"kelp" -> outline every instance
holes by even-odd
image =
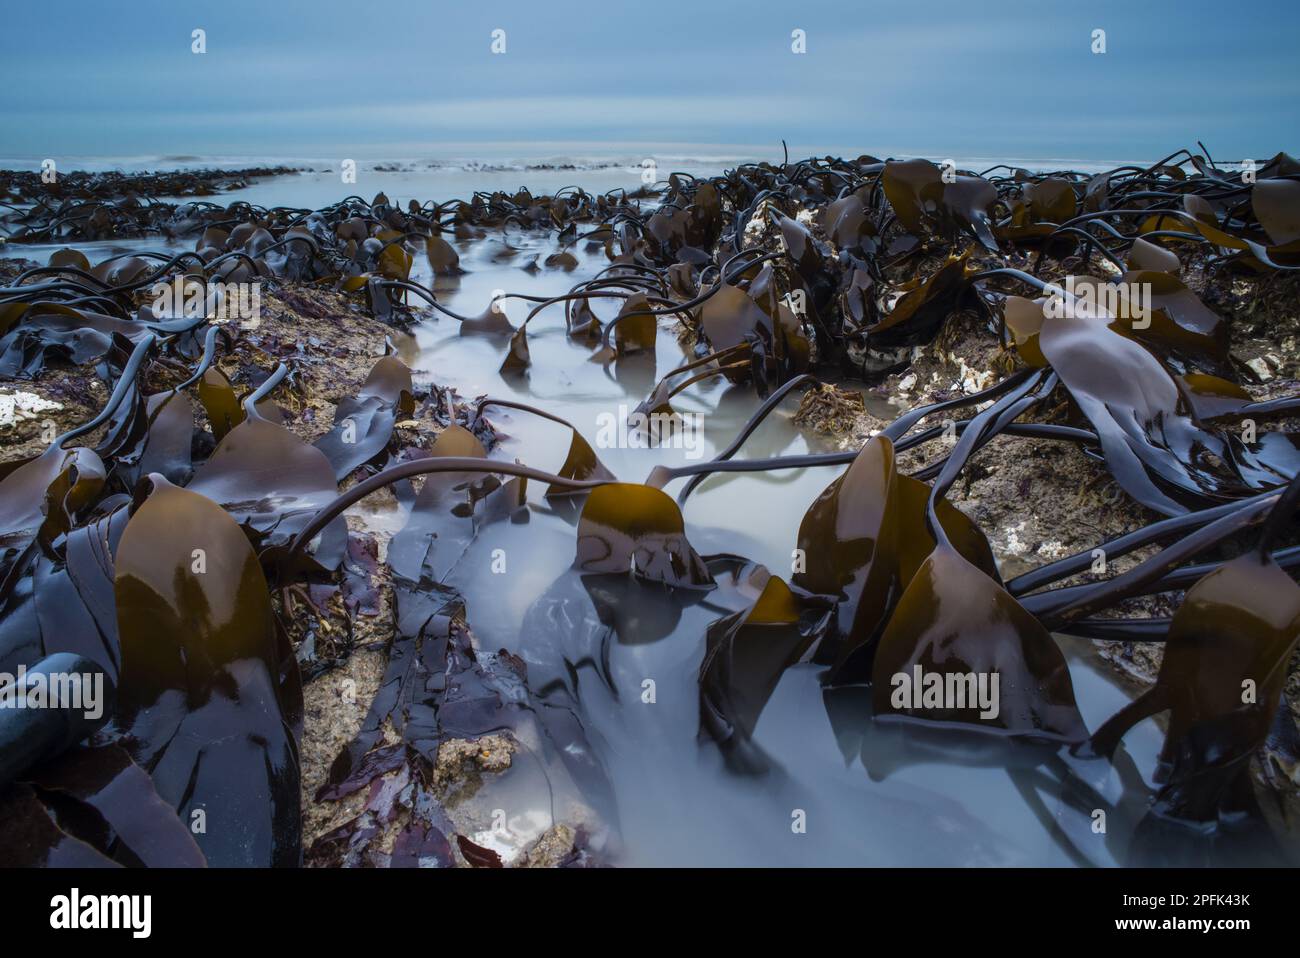
[[[1245,282],[1297,269],[1300,213],[1295,163],[1280,153],[1244,185],[1208,158],[1187,153],[1091,176],[860,157],[745,164],[712,178],[677,175],[636,194],[494,192],[433,204],[350,197],[321,210],[131,200],[120,176],[79,179],[79,196],[4,173],[27,205],[0,216],[11,244],[162,234],[193,239],[193,251],[89,258],[69,247],[0,288],[0,375],[39,379],[57,366],[90,368],[113,389],[99,415],[0,470],[0,667],[76,659],[116,690],[104,724],[0,725],[0,862],[32,864],[327,864],[500,866],[501,857],[458,831],[440,808],[435,781],[441,745],[502,734],[538,753],[551,776],[617,824],[617,804],[576,681],[588,668],[616,703],[610,652],[697,631],[699,730],[738,775],[774,771],[756,735],[760,717],[787,671],[815,669],[841,750],[878,779],[905,761],[889,751],[1007,764],[1027,802],[1063,762],[1123,761],[1117,742],[1139,718],[1170,713],[1154,789],[1125,784],[1152,821],[1219,830],[1258,812],[1249,797],[1251,762],[1294,730],[1281,692],[1300,628],[1293,515],[1300,442],[1284,428],[1255,430],[1255,421],[1294,414],[1295,396],[1257,400],[1243,387],[1217,277]],[[434,313],[500,345],[502,374],[524,375],[533,362],[526,328],[563,315],[567,337],[624,386],[635,378],[640,413],[670,413],[675,396],[716,377],[765,399],[734,440],[708,462],[654,467],[643,484],[616,478],[578,428],[545,410],[487,396],[469,408],[433,387],[439,437],[425,448],[408,446],[396,424],[414,415],[412,374],[394,355],[380,358],[355,394],[337,397],[331,427],[310,444],[288,427],[298,356],[273,373],[220,359],[214,317],[139,305],[155,282],[310,284],[335,291],[384,323],[404,325]],[[983,528],[945,498],[987,445],[1025,437],[1071,443],[1104,466],[1127,497],[1167,518],[1098,546],[1112,559],[1153,550],[1120,576],[1064,584],[1090,567],[1084,552],[1003,581]],[[303,850],[298,799],[299,656],[314,675],[338,660],[290,644],[293,613],[336,595],[348,610],[380,611],[375,541],[347,534],[344,510],[389,486],[407,515],[385,554],[394,615],[383,680],[357,735],[337,756],[318,800],[367,791],[356,815]],[[855,450],[741,459],[740,446],[796,387],[849,375],[871,384],[948,330],[954,315],[980,318],[1008,349],[1002,380],[905,412]],[[681,505],[709,474],[813,468],[841,469],[802,517],[789,582],[740,556],[702,556],[691,544]],[[529,608],[520,655],[477,645],[464,586],[471,558],[528,516],[538,497],[571,527],[574,561]],[[1164,644],[1156,686],[1091,733],[1082,719],[1058,633]],[[481,239],[522,270],[567,272],[602,255],[608,266],[557,295],[498,294],[480,315],[458,315],[439,300],[463,270],[458,249]],[[488,413],[495,405],[567,427],[548,473],[500,455]],[[898,676],[997,677],[999,708],[894,696]],[[679,322],[684,359],[655,382],[660,323]],[[1171,619],[1119,611],[1126,600],[1187,590]],[[144,181],[196,196],[237,179],[195,174]],[[516,232],[556,235],[525,262]],[[932,454],[909,475],[897,463],[909,448]],[[1258,545],[1237,555],[1244,535],[1269,517]],[[518,326],[501,305],[510,298],[530,304]],[[227,353],[247,338],[229,324],[220,339]],[[1083,301],[1113,285],[1120,295],[1099,308]],[[420,246],[435,283],[417,281]]]
[[[199,399],[204,409],[214,438],[219,442],[236,426],[244,421],[244,410],[228,377],[218,368],[211,368],[205,372],[198,385],[197,391]]]
[[[930,339],[956,307],[959,298],[965,289],[965,257],[949,258],[934,274],[922,281],[907,284],[888,293],[893,302],[887,312],[882,310],[880,319],[863,330],[870,345],[875,348],[893,348],[913,345]]]
[[[1170,624],[1165,653],[1155,684],[1098,730],[1089,742],[1089,749],[1104,755],[1111,754],[1124,734],[1141,719],[1168,710],[1169,722],[1155,777],[1160,786],[1154,808],[1160,815],[1184,822],[1215,823],[1232,812],[1253,807],[1248,788],[1243,792],[1248,766],[1273,729],[1286,678],[1286,668],[1300,638],[1300,586],[1273,561],[1269,547],[1300,501],[1300,482],[1293,481],[1286,494],[1278,499],[1258,546],[1208,573],[1188,590]]]
[[[0,842],[10,842],[23,835],[21,847],[0,847],[0,854],[9,865],[57,866],[66,848],[81,843],[86,865],[141,867],[203,867],[208,863],[193,836],[155,789],[149,776],[118,744],[78,748],[28,772],[23,783],[9,793],[25,805],[25,814],[36,820],[31,831],[11,827]],[[101,858],[92,857],[87,850],[94,850]]]
[[[608,483],[593,490],[587,498],[578,522],[576,568],[582,572],[630,574],[642,579],[674,587],[707,588],[713,584],[712,575],[686,538],[683,518],[677,506],[663,491],[645,486],[623,483]]]
[[[56,180],[47,183],[39,172],[0,170],[0,190],[17,205],[33,204],[32,208],[7,212],[2,223],[24,242],[54,242],[60,240],[88,240],[135,235],[184,222],[184,213],[177,215],[172,204],[141,203],[137,195],[203,197],[242,188],[251,180],[283,175],[294,171],[283,167],[260,167],[235,171],[195,170],[139,174],[116,172],[61,171]]]
[[[415,583],[441,581],[463,553],[474,533],[473,515],[477,502],[499,485],[488,476],[475,472],[444,472],[427,477],[414,503],[406,524],[395,536],[389,547],[389,564],[397,578]],[[464,427],[453,425],[442,432],[427,454],[431,457],[487,459],[487,451],[477,437]]]
[[[113,400],[111,414],[107,419],[105,436],[95,447],[96,454],[111,465],[108,474],[109,481],[124,491],[133,488],[141,477],[151,472],[159,472],[171,481],[181,483],[187,480],[191,471],[195,422],[193,405],[180,386],[150,394],[143,393],[138,374],[126,369],[119,381],[117,390],[121,395]],[[200,361],[200,369],[211,359],[212,351],[205,347],[205,356]],[[207,346],[215,346],[215,335],[209,335]]]
[[[128,353],[133,343],[148,332],[145,328],[128,321],[53,304],[35,305],[22,313],[21,319],[0,340],[0,376],[28,379],[37,377],[49,363],[59,363],[76,366],[99,362],[120,342]]]
[[[999,248],[992,232],[992,213],[999,196],[992,183],[979,176],[953,173],[948,179],[938,166],[926,159],[885,163],[879,178],[885,195],[902,225],[916,236],[938,231],[950,242],[960,230],[967,230],[986,248],[995,251]]]
[[[3,756],[0,760],[0,788],[25,779],[34,767],[45,761],[56,761],[62,754],[99,730],[107,720],[113,689],[110,683],[97,703],[91,702],[96,692],[92,678],[99,663],[66,651],[58,651],[30,664],[22,674],[7,673],[12,686],[4,689],[5,709],[0,714],[0,742],[3,746]],[[51,686],[62,675],[79,677],[81,703],[52,701]],[[13,707],[20,699],[26,704],[24,708]]]
[[[198,814],[207,827],[195,836],[210,865],[292,865],[301,856],[297,744],[292,726],[301,716],[301,693],[295,678],[281,682],[281,656],[268,591],[257,557],[236,521],[212,500],[153,475],[146,480],[115,554],[115,588],[122,666],[115,722],[133,759],[149,771],[161,795],[187,824]]]
[[[15,582],[7,594],[0,620],[0,664],[10,675],[20,666],[31,668],[36,661],[70,653],[94,665],[93,671],[101,672],[107,689],[112,690],[119,677],[120,659],[113,588],[114,567],[112,555],[126,523],[126,513],[114,502],[106,503],[109,512],[68,533],[60,545],[33,550],[25,559],[28,578]]]
[[[701,731],[719,743],[733,765],[749,773],[766,770],[770,763],[751,742],[756,722],[785,669],[812,659],[827,627],[831,602],[792,590],[784,581],[758,566],[745,576],[747,587],[760,591],[750,607],[714,621],[707,629],[699,676]]]
[[[345,398],[336,405],[334,428],[313,445],[323,452],[333,467],[336,480],[341,480],[357,468],[376,459],[389,445],[398,418],[408,418],[414,411],[410,370],[398,358],[389,356],[377,361],[355,398]]]
[[[824,647],[822,659],[842,668],[853,655],[871,651],[891,612],[935,543],[925,524],[925,505],[929,490],[922,482],[897,473],[893,444],[887,437],[873,437],[863,447],[847,470],[829,485],[807,511],[799,529],[797,551],[803,566],[793,577],[794,583],[811,592],[836,598],[835,626]],[[987,576],[996,576],[996,565],[984,534],[963,514],[945,502],[940,503],[940,521],[959,550]]]
[[[1257,450],[1189,416],[1175,380],[1155,355],[1138,342],[1115,332],[1106,322],[1107,318],[1068,314],[1044,321],[1037,336],[1037,345],[1097,434],[1107,467],[1125,490],[1144,506],[1167,515],[1175,515],[1274,486],[1295,474],[1295,456],[1280,447],[1263,445]]]
[[[1027,737],[1077,742],[1087,734],[1076,704],[1065,658],[1045,628],[1000,586],[945,542],[938,545],[912,577],[883,633],[873,661],[873,692],[876,715],[896,714],[923,717],[925,721],[959,723]],[[916,670],[947,676],[998,676],[1000,687],[996,714],[989,715],[970,699],[960,704],[948,702],[901,703],[894,698],[895,677],[916,675]]]
[[[255,394],[244,401],[245,419],[220,441],[204,465],[196,470],[188,488],[218,503],[237,519],[255,546],[270,561],[280,555],[296,534],[336,492],[335,469],[323,451],[301,440],[288,429],[265,418],[255,408]],[[344,548],[345,532],[338,522],[324,531],[318,544],[308,551],[313,562],[323,568],[336,569]]]
[[[0,524],[5,531],[0,537],[0,548],[4,549],[2,570],[6,579],[17,556],[39,537],[48,543],[71,528],[74,516],[94,501],[103,487],[105,476],[104,463],[92,450],[80,446],[65,450],[57,439],[45,453],[15,469],[0,482]]]
[[[615,329],[614,340],[615,353],[620,357],[637,352],[654,350],[657,332],[657,323],[655,317],[650,310],[648,300],[644,294],[635,294],[625,301],[618,315],[611,325]]]

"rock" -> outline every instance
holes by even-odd
[[[561,823],[548,828],[524,853],[516,867],[539,868],[551,868],[561,866],[574,852],[576,837],[576,831],[569,826]]]
[[[1261,357],[1256,357],[1244,363],[1256,376],[1260,382],[1269,382],[1273,377],[1273,373],[1266,361]]]
[[[492,734],[474,740],[456,739],[439,744],[436,767],[434,773],[434,784],[445,788],[481,771],[500,772],[510,767],[516,746],[512,738],[503,734]]]

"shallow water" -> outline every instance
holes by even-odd
[[[1069,805],[1063,761],[1024,748],[917,734],[872,719],[851,691],[827,700],[814,666],[795,667],[784,674],[755,729],[754,742],[771,760],[766,775],[743,775],[729,769],[713,742],[699,739],[698,672],[708,623],[729,611],[714,594],[654,621],[625,618],[611,628],[571,572],[576,516],[553,508],[533,486],[526,522],[487,525],[447,578],[466,598],[470,623],[483,650],[510,649],[526,659],[534,688],[553,680],[567,687],[613,786],[619,838],[606,849],[620,865],[1063,865],[1077,863],[1059,841],[1058,829],[1094,864],[1116,864],[1125,847],[1091,831],[1088,812]],[[533,404],[572,422],[620,479],[642,482],[654,467],[711,458],[728,443],[760,402],[752,390],[712,381],[692,386],[673,400],[676,411],[701,415],[695,448],[617,448],[602,442],[602,417],[621,419],[645,397],[659,377],[686,360],[668,321],[662,323],[655,356],[631,357],[608,369],[589,361],[590,350],[565,336],[562,306],[554,306],[528,325],[532,365],[524,377],[499,375],[505,342],[460,334],[456,320],[431,316],[398,344],[419,382],[453,388],[467,401],[486,395]],[[700,554],[740,553],[788,579],[800,518],[837,472],[836,467],[716,476],[699,485],[684,510],[688,536]],[[561,293],[607,266],[603,253],[575,249],[577,270],[528,273],[516,265],[557,250],[554,238],[513,233],[510,242],[521,249],[509,263],[495,260],[501,237],[458,245],[465,275],[435,280],[419,257],[412,278],[437,287],[441,301],[459,313],[477,315],[500,290],[536,295]],[[543,765],[522,754],[509,772],[488,784],[475,801],[485,810],[507,808],[507,828],[480,832],[474,840],[506,850],[565,815]],[[553,472],[564,462],[570,436],[562,426],[499,407],[486,412],[505,439],[492,455]],[[1083,716],[1093,729],[1129,697],[1087,643],[1063,639]],[[791,397],[753,434],[737,458],[828,452],[828,447],[791,423],[798,399]],[[1126,737],[1126,749],[1149,780],[1161,732],[1147,720]],[[1073,762],[1073,772],[1113,802],[1119,793],[1117,774],[1104,762]],[[178,250],[182,245],[150,241],[82,245],[92,260],[135,249]],[[44,260],[53,248],[12,247],[6,253]],[[507,299],[502,306],[517,326],[530,307]],[[374,515],[375,525],[397,528],[401,515]],[[646,679],[656,683],[653,704],[641,698]],[[595,313],[607,320],[614,310],[597,300]],[[493,559],[505,555],[506,573],[492,572]]]
[[[339,160],[304,159],[226,158],[221,162],[115,162],[94,158],[64,160],[64,169],[111,170],[237,169],[283,165],[299,171],[289,174],[252,178],[246,187],[201,197],[155,196],[158,201],[180,203],[197,200],[227,205],[238,200],[266,207],[318,209],[355,195],[370,199],[383,191],[395,205],[405,208],[408,200],[444,202],[458,198],[470,198],[475,191],[516,191],[525,186],[537,195],[554,193],[566,187],[577,186],[595,195],[621,189],[630,193],[642,187],[646,180],[666,179],[673,171],[702,177],[716,175],[750,157],[666,157],[659,161],[651,154],[639,158],[631,155],[593,159],[558,156],[532,160],[416,161],[357,161],[354,177],[345,180]],[[39,161],[0,161],[0,168],[39,170]],[[655,163],[648,174],[645,163]]]

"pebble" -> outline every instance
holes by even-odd
[[[1265,382],[1270,381],[1273,377],[1272,371],[1262,357],[1256,357],[1246,362],[1246,366],[1256,375],[1261,382]]]

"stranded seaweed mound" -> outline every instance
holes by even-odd
[[[699,735],[736,776],[784,775],[757,729],[785,674],[814,667],[837,744],[879,781],[910,763],[934,759],[1005,769],[1037,815],[1047,785],[1073,810],[1109,810],[1114,861],[1288,861],[1292,836],[1256,799],[1266,768],[1297,760],[1287,678],[1300,630],[1294,510],[1300,491],[1300,441],[1290,429],[1300,396],[1259,388],[1257,369],[1234,356],[1235,292],[1272,283],[1293,291],[1300,260],[1300,165],[1283,153],[1245,177],[1185,150],[1156,164],[1089,175],[996,167],[983,173],[868,157],[747,165],[709,179],[678,175],[637,194],[494,192],[435,204],[352,197],[320,210],[140,200],[137,194],[199,194],[228,182],[220,176],[74,178],[55,192],[13,175],[5,188],[23,205],[3,217],[11,244],[152,235],[195,238],[192,252],[119,254],[94,264],[70,246],[0,287],[0,374],[31,386],[75,376],[109,385],[77,421],[26,432],[0,473],[0,672],[29,679],[76,667],[105,692],[104,708],[0,709],[0,859],[7,863],[496,865],[620,860],[620,801],[605,746],[622,707],[610,671],[611,643],[647,646],[693,628]],[[528,335],[553,322],[611,378],[644,389],[615,434],[682,424],[673,402],[716,379],[754,396],[755,412],[714,458],[617,477],[574,425],[547,409],[489,395],[470,405],[436,385],[422,390],[383,340],[435,315],[499,356],[501,377],[527,377],[534,362]],[[1006,579],[982,526],[950,501],[997,445],[1053,442],[1106,469],[1126,499],[1154,521]],[[824,380],[882,382],[960,327],[993,339],[1001,368],[904,412],[847,452],[738,459],[745,442],[791,393]],[[681,508],[708,475],[838,468],[816,500],[783,505],[803,516],[789,572],[696,548]],[[571,564],[531,607],[535,641],[517,653],[483,649],[470,632],[484,589],[451,585],[478,544],[522,529],[542,502],[566,527]],[[571,814],[525,850],[499,848],[455,818],[464,774],[495,774],[526,755]],[[382,655],[370,698],[309,796],[313,828],[303,839],[303,684],[344,668],[369,633]],[[1156,684],[1106,721],[1089,722],[1060,643],[1069,635],[1164,647]],[[559,294],[507,289],[471,316],[443,302],[482,243],[515,260],[521,235],[553,237],[558,247],[523,266],[561,276],[595,255],[605,267]],[[490,410],[570,429],[566,456],[553,473],[503,456]],[[1119,744],[1139,720],[1169,716],[1152,788]],[[402,523],[384,543],[347,520],[357,503],[382,494],[395,500]],[[664,322],[677,322],[685,360],[658,378],[638,373]],[[1136,616],[1121,610],[1144,596],[1162,597],[1173,614]],[[1095,860],[1062,826],[1051,832],[1071,861]],[[591,671],[609,694],[602,713],[576,677]],[[516,325],[502,306],[513,300],[528,311]]]

